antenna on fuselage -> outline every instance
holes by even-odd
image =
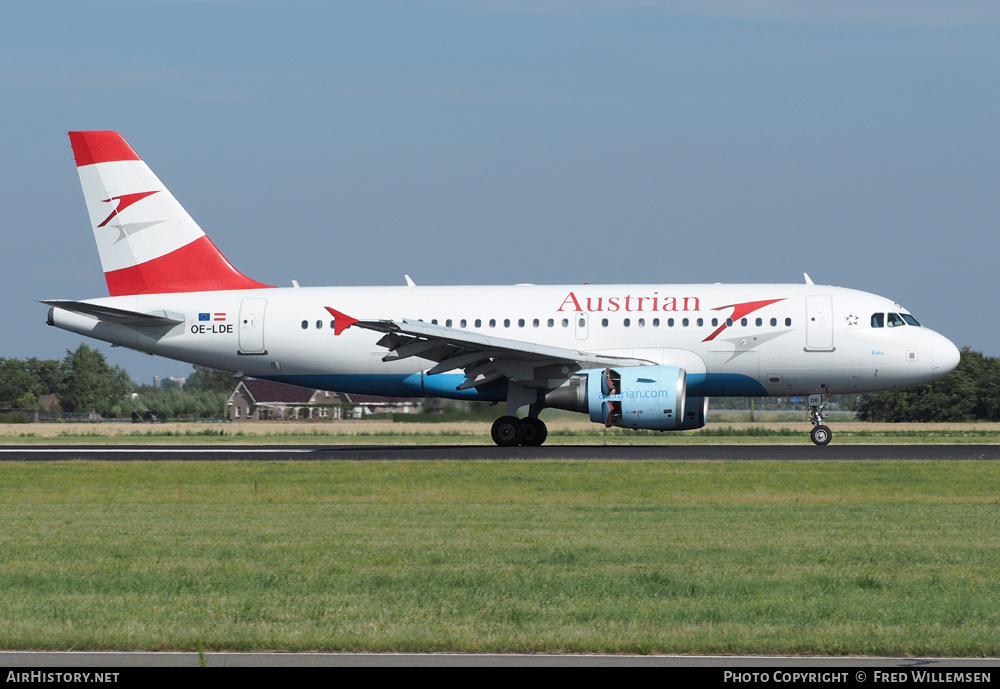
[[[814,285],[814,283],[810,276],[809,277],[808,273],[803,273],[805,281],[805,284],[810,285]]]

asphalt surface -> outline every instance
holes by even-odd
[[[797,460],[854,461],[891,459],[904,460],[1000,460],[1000,445],[904,445],[842,445],[814,446],[807,442],[801,445],[554,446],[531,448],[524,447],[411,445],[407,446],[371,445],[261,447],[257,446],[10,446],[0,447],[0,461],[64,461],[85,459],[108,461],[244,461],[388,460],[392,461],[423,460],[645,460],[679,461],[684,460]]]

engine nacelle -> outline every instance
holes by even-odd
[[[684,427],[686,396],[686,372],[680,368],[669,366],[639,366],[635,367],[611,368],[585,371],[588,409],[591,420],[605,425],[636,429],[667,430],[677,430]]]
[[[676,427],[676,430],[690,430],[702,428],[707,424],[707,415],[709,403],[709,397],[690,397],[686,399],[684,416],[681,424]]]

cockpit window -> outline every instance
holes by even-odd
[[[919,322],[911,315],[906,313],[901,314],[901,315],[905,322],[911,325],[916,326],[920,326]]]
[[[888,327],[896,327],[906,325],[906,323],[900,315],[896,313],[888,313],[888,324],[887,322]]]
[[[871,327],[876,328],[884,328],[884,313],[879,312],[872,314],[871,321]]]

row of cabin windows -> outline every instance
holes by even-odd
[[[668,318],[665,322],[666,327],[675,327],[678,321],[681,327],[689,327],[693,322],[696,327],[705,327],[705,319],[701,318],[694,319],[684,318],[680,319]],[[634,323],[638,327],[644,327],[648,324],[645,318],[637,318]],[[661,327],[661,318],[653,318],[650,322],[651,327]],[[632,318],[624,318],[621,324],[625,327],[632,327]],[[460,319],[457,326],[461,329],[468,327],[468,320]],[[315,329],[324,329],[324,320],[315,320]],[[569,327],[571,321],[567,318],[562,318],[560,324],[564,328]],[[536,318],[531,321],[531,325],[535,328],[541,327],[541,320]],[[303,330],[307,329],[311,326],[309,320],[303,320],[300,325]],[[757,327],[763,327],[764,319],[757,317],[754,322]],[[719,327],[719,318],[712,318],[710,323],[711,327]],[[749,327],[749,319],[743,318],[738,321],[741,326]],[[526,319],[517,319],[517,327],[526,327]],[[547,327],[552,328],[556,323],[555,319],[549,318],[546,322]],[[474,328],[482,328],[482,319],[474,319]],[[492,329],[497,326],[497,319],[489,319],[488,324]],[[601,327],[609,327],[610,323],[608,318],[602,318]],[[778,324],[778,318],[771,318],[768,323],[775,328]],[[503,319],[503,327],[507,328],[511,327],[511,319]],[[453,319],[446,319],[444,323],[445,327],[453,327]],[[791,326],[792,318],[784,318],[784,326]],[[730,327],[735,324],[733,319],[729,318],[724,322]],[[579,327],[586,327],[586,319],[580,318]],[[334,329],[335,321],[330,319],[329,328]],[[432,319],[431,324],[438,325],[438,319]],[[883,327],[874,325],[875,317],[873,315],[873,327]],[[874,314],[878,317],[883,314]]]
[[[324,325],[324,320],[315,320],[315,329],[323,329]],[[308,320],[303,320],[301,323],[301,327],[303,330],[308,329],[310,324]],[[329,327],[332,331],[335,327],[335,321],[330,319],[329,323]]]
[[[701,318],[693,319],[685,318],[679,319],[669,318],[665,320],[665,327],[675,327],[678,323],[683,327],[689,327],[693,324],[697,327],[705,327],[705,319]],[[637,318],[634,323],[638,327],[644,327],[648,324],[646,318]],[[653,318],[649,322],[652,327],[661,327],[661,318]],[[634,321],[630,318],[624,318],[621,323],[625,327],[631,327]],[[531,326],[537,328],[541,326],[540,319],[532,319]],[[718,318],[711,318],[711,327],[718,327],[720,322]],[[526,327],[526,319],[517,319],[517,327]],[[608,318],[602,318],[601,327],[607,327],[611,325]],[[763,327],[764,319],[756,318],[754,322],[757,327]],[[561,321],[562,327],[569,327],[570,320],[564,317]],[[468,327],[466,319],[460,319],[458,328]],[[777,318],[771,318],[769,322],[772,327],[776,327],[779,322]],[[504,319],[502,325],[506,328],[511,327],[511,319]],[[749,319],[743,318],[738,322],[745,327],[749,325]],[[445,327],[452,327],[453,323],[452,319],[446,319],[444,323]],[[547,327],[555,327],[555,320],[550,318],[547,322]],[[784,326],[791,326],[792,318],[784,318]],[[496,327],[497,319],[489,319],[489,327]],[[731,318],[726,320],[726,326],[733,326],[735,322]],[[580,327],[586,327],[586,319],[581,318],[579,322]],[[474,323],[476,328],[482,327],[480,319],[476,319]],[[432,319],[431,324],[438,325],[438,319]]]

